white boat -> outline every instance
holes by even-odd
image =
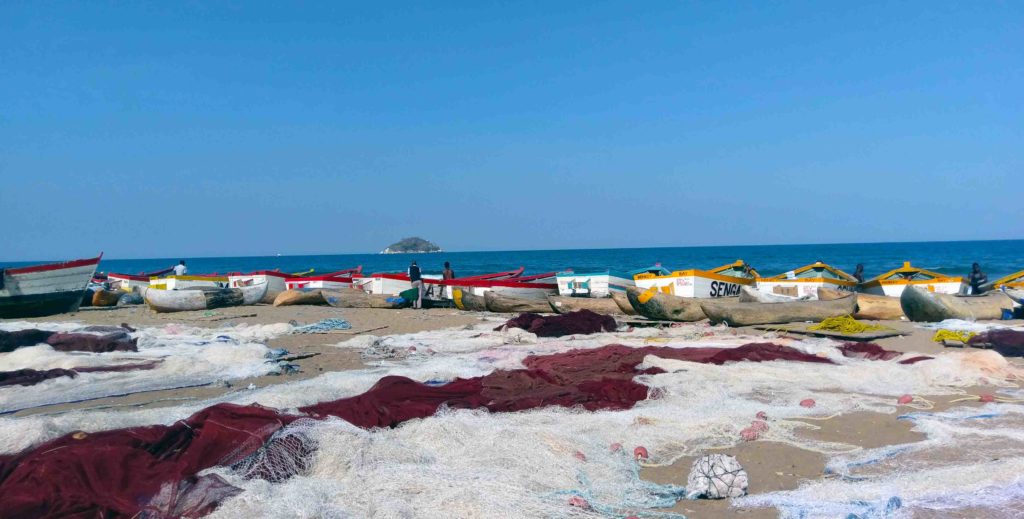
[[[655,287],[659,291],[666,294],[682,297],[695,298],[707,298],[737,296],[742,286],[752,286],[758,273],[741,259],[737,261],[708,270],[696,269],[678,270],[665,275],[645,274],[637,274],[634,280],[636,287],[645,290]]]
[[[135,275],[118,273],[107,273],[107,281],[111,290],[121,290],[127,292],[139,291],[142,288],[149,287],[151,278],[167,274],[173,271],[173,267],[157,271]]]
[[[212,289],[208,287],[172,290],[146,289],[144,296],[147,305],[156,312],[168,312],[206,310],[235,306],[252,305],[261,301],[266,294],[268,286],[265,282],[257,285],[246,286],[239,288],[230,288]]]
[[[916,286],[931,292],[949,294],[958,294],[964,278],[947,276],[939,273],[911,266],[910,262],[904,262],[902,267],[891,270],[867,281],[860,286],[860,291],[869,294],[893,297],[900,297],[907,286]]]
[[[558,293],[562,296],[600,298],[610,297],[612,291],[625,292],[626,287],[635,286],[634,276],[645,274],[657,276],[670,275],[670,271],[658,264],[649,267],[637,269],[630,271],[614,271],[610,270],[581,272],[567,271],[557,273],[556,279],[558,286]]]
[[[46,316],[60,313],[77,311],[81,303],[87,286],[94,275],[102,254],[96,258],[75,260],[66,262],[0,269],[0,318],[16,318]]]
[[[368,276],[355,278],[352,285],[372,294],[385,295],[398,295],[413,288],[408,275],[404,273],[374,273]],[[427,297],[436,299],[451,298],[450,286],[457,281],[492,280],[507,279],[517,277],[523,272],[524,267],[514,270],[460,278],[452,280],[442,280],[442,275],[436,274],[423,274],[422,278],[427,292]]]
[[[819,261],[772,277],[756,279],[756,286],[758,290],[765,293],[817,300],[817,289],[821,287],[854,292],[857,286],[856,279],[845,272]]]
[[[516,298],[536,300],[545,300],[550,295],[558,295],[558,285],[556,281],[556,271],[528,276],[504,279],[453,279],[437,283],[449,290],[460,288],[473,295],[482,296],[489,292]]]
[[[164,277],[151,277],[149,284],[149,288],[159,290],[182,290],[196,288],[228,288],[228,277],[215,275],[171,275]]]

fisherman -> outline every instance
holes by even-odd
[[[181,260],[178,265],[173,268],[175,276],[182,276],[187,273],[187,269],[185,261]]]
[[[865,280],[864,275],[864,268],[863,264],[857,264],[854,271],[853,276],[856,280],[858,284],[863,284]]]
[[[424,289],[424,285],[422,280],[421,271],[416,262],[417,261],[412,261],[408,271],[408,275],[413,287],[417,289],[417,298],[413,304],[413,308],[418,309],[422,308],[422,301]]]
[[[979,263],[973,263],[971,272],[968,276],[968,281],[971,288],[971,294],[976,295],[983,293],[982,285],[988,282],[987,276],[981,269]]]
[[[442,280],[449,280],[455,278],[455,272],[451,268],[450,263],[446,261],[444,264],[444,269],[442,275]]]

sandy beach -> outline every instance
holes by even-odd
[[[279,323],[308,324],[327,318],[342,318],[351,323],[351,330],[312,334],[284,334],[267,339],[266,347],[287,349],[289,362],[299,367],[296,373],[257,376],[233,380],[228,384],[212,384],[196,387],[148,391],[38,407],[17,412],[5,419],[14,421],[28,417],[58,417],[71,412],[128,412],[177,406],[227,398],[244,401],[246,390],[298,387],[300,382],[315,384],[318,376],[382,366],[377,360],[364,358],[362,348],[345,347],[345,343],[361,337],[392,337],[444,330],[487,329],[508,316],[444,309],[422,310],[340,309],[318,306],[275,307],[260,305],[220,309],[215,311],[156,314],[141,306],[110,309],[84,309],[73,314],[27,320],[42,323],[79,323],[83,325],[129,325],[136,328],[179,326],[192,326],[213,331]],[[818,445],[841,445],[849,452],[922,442],[927,435],[915,430],[915,423],[899,416],[914,409],[894,405],[889,412],[855,411],[826,417],[787,418],[787,427],[795,426],[792,441],[736,441],[720,448],[701,450],[704,454],[718,452],[734,455],[749,474],[751,496],[797,489],[809,482],[824,481],[836,476],[825,474],[830,455],[818,450],[802,448],[801,442]],[[728,517],[757,518],[779,516],[777,508],[735,505],[728,500],[683,500],[667,511],[697,518]],[[933,332],[909,322],[880,322],[906,335],[875,341],[885,349],[929,355],[942,355],[952,350],[972,352],[973,348],[947,348],[931,340]],[[687,325],[699,331],[698,338],[752,341],[806,340],[801,336],[747,328],[733,329],[703,325]],[[651,463],[641,467],[640,477],[653,483],[683,485],[695,456],[689,454],[665,463]],[[967,395],[977,395],[1006,389],[986,385],[965,387],[935,395],[914,395],[927,401],[930,412],[942,411],[953,407],[975,407],[983,404],[972,402],[950,403]],[[643,341],[687,342],[649,329],[643,332]],[[617,336],[625,338],[642,332],[625,330]],[[258,390],[251,401],[261,404]],[[1020,325],[1020,322],[1000,322],[1004,325]],[[969,512],[949,517],[970,517]]]

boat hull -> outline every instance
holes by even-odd
[[[154,277],[150,279],[149,287],[158,290],[182,290],[198,288],[227,288],[228,284],[228,278],[223,276],[193,276],[187,275],[177,276],[173,275],[164,277]]]
[[[862,293],[856,293],[856,310],[852,317],[863,320],[900,320],[906,318],[901,306],[899,298]],[[848,296],[848,292],[824,288],[818,288],[818,299],[822,301],[833,300]]]
[[[856,283],[828,278],[820,279],[809,280],[800,279],[788,280],[767,280],[763,279],[756,282],[756,288],[761,292],[798,298],[817,299],[817,292],[819,288],[825,288],[844,291],[852,293],[856,287]]]
[[[580,274],[570,273],[560,273],[556,276],[558,295],[569,297],[606,298],[613,292],[624,292],[627,287],[635,286],[635,282],[626,276],[607,273]]]
[[[614,290],[611,294],[611,298],[619,308],[621,313],[625,315],[637,315],[635,310],[630,303],[627,295],[625,291],[619,292]]]
[[[690,270],[665,276],[647,277],[638,277],[635,282],[636,287],[644,290],[655,287],[662,293],[679,297],[694,298],[713,298],[738,296],[741,286],[750,286],[754,284],[754,279],[720,275],[708,272]]]
[[[627,288],[626,295],[631,305],[637,314],[652,320],[665,321],[692,322],[702,320],[706,317],[702,310],[698,298],[685,298],[664,293],[659,291],[654,287],[644,290],[637,287]]]
[[[484,296],[474,294],[471,290],[460,287],[454,287],[452,291],[452,299],[458,309],[469,311],[487,311],[486,301]]]
[[[505,295],[492,290],[485,293],[484,297],[487,309],[492,312],[505,313],[554,313],[546,298],[542,299],[524,298]]]
[[[262,284],[266,284],[267,288],[266,293],[261,302],[272,304],[275,298],[281,293],[287,289],[286,284],[286,275],[274,272],[269,272],[265,273],[233,274],[228,276],[228,286],[231,288],[240,288]]]
[[[321,289],[295,289],[291,290],[287,290],[279,294],[272,303],[275,307],[281,306],[304,305],[322,305],[326,303]]]
[[[797,322],[819,322],[828,318],[854,314],[856,302],[856,296],[851,293],[845,297],[829,301],[802,301],[770,303],[747,302],[716,300],[701,300],[701,307],[712,323],[725,323],[732,327]]]
[[[911,286],[904,290],[900,298],[901,307],[908,319],[917,322],[936,322],[948,319],[981,320],[997,320],[1002,318],[1003,309],[1012,309],[1013,301],[1007,296],[1001,292],[992,292],[976,296],[960,296],[935,293],[916,287]]]
[[[163,290],[151,288],[147,289],[144,297],[147,305],[157,313],[203,310],[255,304],[260,301],[266,293],[267,285],[263,285],[239,288],[227,288],[212,290],[205,289]]]
[[[78,260],[62,263],[12,268],[0,270],[0,318],[38,317],[76,311],[81,306],[86,289],[96,270],[100,257],[90,259]]]
[[[946,294],[958,294],[962,284],[961,280],[958,278],[953,280],[940,281],[926,280],[918,281],[896,280],[882,280],[866,284],[861,288],[861,292],[877,296],[883,296],[899,298],[907,286],[914,286],[932,292]]]
[[[609,297],[603,298],[556,296],[552,295],[547,298],[552,309],[556,312],[562,314],[582,310],[588,310],[599,314],[610,315],[621,315],[622,312],[616,302]]]

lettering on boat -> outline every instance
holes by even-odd
[[[740,292],[740,285],[735,283],[722,282],[718,281],[712,281],[710,287],[709,295],[712,297],[717,297],[738,296]]]

